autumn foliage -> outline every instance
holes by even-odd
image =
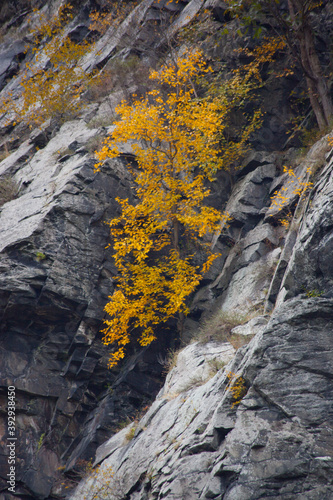
[[[293,67],[296,63],[304,74],[309,100],[320,130],[324,130],[330,125],[333,112],[333,107],[327,68],[322,66],[320,54],[317,49],[316,37],[323,39],[320,34],[316,32],[313,15],[315,11],[324,7],[326,2],[319,0],[289,0],[285,2],[281,0],[226,0],[230,14],[239,20],[243,29],[250,26],[257,36],[270,25],[288,50]],[[238,33],[242,33],[241,28]]]
[[[25,121],[29,123],[38,125],[49,118],[55,118],[63,122],[74,116],[81,108],[83,103],[79,98],[83,91],[89,86],[94,76],[93,74],[88,75],[79,64],[80,60],[92,46],[87,42],[76,43],[66,36],[66,26],[72,18],[71,6],[66,4],[59,9],[57,14],[50,19],[46,19],[44,15],[40,13],[36,28],[32,28],[30,32],[32,59],[26,64],[26,68],[20,82],[21,92],[17,95],[10,93],[0,104],[1,113],[7,112],[11,121]]]
[[[139,336],[139,343],[143,346],[150,344],[156,337],[156,327],[175,317],[181,318],[188,313],[188,298],[195,290],[216,257],[210,250],[210,236],[228,221],[228,215],[203,204],[210,192],[206,186],[207,180],[212,180],[219,169],[229,167],[233,159],[239,156],[245,145],[245,140],[258,122],[258,114],[247,124],[238,142],[239,152],[235,141],[225,142],[223,151],[220,146],[233,105],[247,93],[247,82],[242,83],[238,76],[230,80],[223,93],[218,96],[198,98],[194,83],[199,75],[212,73],[199,51],[192,51],[162,67],[160,71],[151,71],[150,78],[157,86],[143,98],[136,98],[132,104],[123,101],[116,110],[120,117],[111,135],[98,155],[101,164],[105,159],[119,156],[118,144],[131,142],[138,168],[131,168],[136,186],[137,204],[131,204],[128,199],[120,200],[121,216],[109,222],[113,244],[115,262],[119,272],[116,289],[105,309],[109,317],[105,320],[104,343],[113,345],[115,349],[108,364],[113,367],[125,354],[125,347],[130,341],[133,332]],[[226,97],[232,88],[233,100]],[[193,254],[200,254],[200,260]]]
[[[246,394],[248,389],[247,389],[244,378],[240,376],[238,377],[232,372],[227,373],[227,377],[229,380],[228,385],[227,383],[226,389],[231,393],[232,397],[232,403],[231,408],[233,408],[238,405]]]
[[[126,17],[137,5],[137,1],[125,2],[121,0],[106,0],[103,4],[103,9],[99,11],[93,11],[90,15],[91,22],[90,26],[89,26],[91,30],[99,32],[100,34],[104,34],[108,30],[115,29],[123,22]]]

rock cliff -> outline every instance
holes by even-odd
[[[302,92],[302,80],[296,76],[282,80],[268,80],[262,92],[265,115],[263,126],[253,139],[253,147],[233,181],[222,171],[213,184],[210,200],[218,209],[226,209],[232,217],[230,227],[214,242],[221,255],[191,302],[191,311],[185,323],[184,340],[196,340],[179,353],[175,365],[165,379],[166,355],[176,338],[172,334],[147,349],[134,351],[119,370],[107,371],[108,352],[101,342],[102,310],[112,290],[116,272],[108,246],[109,234],[105,221],[119,214],[115,197],[132,197],[132,180],[125,161],[132,153],[124,148],[124,157],[107,161],[99,173],[94,172],[94,152],[110,129],[115,103],[146,84],[143,72],[169,51],[172,38],[203,10],[211,10],[212,18],[199,43],[209,58],[219,57],[226,64],[235,65],[234,37],[220,38],[221,27],[228,19],[224,2],[159,2],[144,0],[116,28],[110,27],[98,40],[84,62],[85,71],[103,67],[116,68],[123,80],[116,90],[103,96],[88,96],[82,113],[61,125],[50,120],[32,131],[25,124],[8,125],[2,115],[0,176],[2,204],[0,208],[0,370],[1,403],[0,500],[84,498],[176,499],[219,498],[226,500],[255,500],[260,498],[324,500],[333,498],[332,383],[332,335],[333,309],[331,252],[333,219],[333,154],[325,136],[306,154],[297,158],[297,141],[288,140],[288,119],[292,117],[292,107],[286,97],[288,91]],[[12,12],[12,2],[4,2],[0,15],[4,27],[0,50],[0,88],[15,90],[20,83],[14,77],[24,68],[27,21],[33,5],[50,15],[62,2],[27,2],[17,1],[18,14]],[[16,387],[16,495],[8,491],[7,386]],[[71,35],[83,38],[90,28],[89,13],[106,2],[73,2],[75,15],[67,30]],[[301,182],[306,180],[309,165],[314,171],[311,193],[298,202],[282,165],[294,163]],[[287,206],[294,214],[287,229],[278,222],[283,211],[272,202],[272,197],[280,186],[291,192]],[[325,45],[331,16],[322,17],[322,41]],[[129,71],[124,61],[134,54],[141,62]],[[89,476],[89,460],[101,469]],[[239,397],[234,396],[238,383]]]
[[[248,345],[239,349],[234,356],[232,351],[225,351],[228,344],[196,343],[189,345],[179,354],[176,367],[169,373],[164,386],[145,416],[114,436],[97,450],[95,464],[100,464],[100,470],[85,480],[71,499],[92,498],[101,487],[101,477],[105,486],[105,498],[168,498],[179,499],[212,498],[255,500],[260,498],[293,499],[330,499],[333,493],[332,474],[332,328],[332,299],[330,271],[322,272],[323,263],[329,254],[330,230],[328,224],[331,209],[332,155],[328,154],[326,164],[319,176],[311,194],[311,202],[287,235],[285,248],[271,251],[276,258],[273,284],[280,274],[276,306],[267,323],[267,316],[259,317],[232,331],[254,336]],[[263,277],[260,272],[268,258],[257,253],[256,258],[248,258],[245,272],[229,281],[222,304],[246,305],[246,300],[258,297],[247,283],[256,282],[256,292],[260,295]],[[258,234],[262,236],[262,243],[270,233],[272,244],[274,239],[264,223],[247,233],[239,261],[243,262],[244,250],[258,245]],[[242,399],[235,404],[230,378],[243,387]],[[327,137],[313,148],[305,162],[319,156]],[[207,323],[208,334],[214,330],[213,323]],[[276,273],[282,265],[285,273]],[[252,260],[259,264],[255,270]],[[270,280],[265,269],[264,278]]]
[[[186,376],[181,369],[171,372],[167,383],[143,419],[117,434],[97,450],[96,463],[102,464],[98,473],[83,483],[72,499],[93,498],[100,487],[101,477],[108,486],[102,498],[167,498],[174,499],[219,498],[231,500],[268,498],[283,499],[330,499],[333,493],[332,474],[332,441],[331,426],[332,374],[331,339],[332,303],[330,299],[297,297],[286,301],[272,316],[266,327],[260,329],[247,348],[239,350],[234,359],[207,382]],[[247,393],[237,406],[233,406],[227,375],[230,371],[243,378]],[[192,351],[200,348],[201,362],[208,364],[210,343],[204,349],[194,344],[182,352],[182,357],[187,356],[187,369],[194,372],[198,362]],[[224,353],[215,351],[218,359],[223,359]],[[184,385],[179,387],[179,371]]]

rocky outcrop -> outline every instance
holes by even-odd
[[[1,212],[1,386],[16,385],[18,455],[20,459],[17,472],[18,485],[24,484],[21,494],[30,490],[36,497],[45,498],[50,494],[57,468],[67,459],[69,469],[77,458],[88,459],[96,445],[105,439],[108,431],[120,418],[113,413],[119,404],[119,394],[108,394],[106,386],[115,382],[115,376],[106,369],[107,353],[101,346],[99,332],[105,302],[112,289],[113,264],[105,248],[108,242],[108,231],[103,221],[118,211],[113,193],[123,196],[127,195],[129,175],[121,161],[116,159],[105,172],[94,173],[94,162],[86,149],[87,142],[96,135],[96,130],[87,129],[83,121],[66,123],[44,149],[35,152],[34,135],[1,164],[1,173],[12,176],[21,187],[19,196],[2,206]],[[133,375],[133,367],[128,367],[122,375],[123,383],[121,391],[128,392],[122,399],[122,418],[136,410],[138,401],[143,402],[160,387],[156,368],[141,377],[136,369],[135,385],[130,380]],[[6,454],[2,454],[2,470],[6,470]],[[86,419],[90,422],[83,431],[80,427]],[[146,368],[155,362],[146,358]],[[98,401],[102,395],[102,400],[97,411]]]
[[[331,229],[332,213],[332,196],[331,192],[333,159],[331,151],[326,155],[329,148],[327,144],[328,137],[324,137],[321,141],[316,144],[309,153],[307,160],[318,168],[322,165],[326,156],[326,165],[317,178],[306,206],[307,213],[306,218],[298,217],[295,221],[296,229],[298,233],[297,241],[293,248],[284,276],[278,301],[285,297],[292,297],[301,293],[315,294],[331,297],[332,272],[330,259],[332,239]]]
[[[169,374],[169,380],[143,419],[116,435],[97,450],[96,464],[101,463],[100,474],[108,477],[109,491],[116,498],[146,499],[151,498],[185,499],[202,498],[222,498],[226,500],[255,500],[259,498],[327,500],[333,496],[332,470],[333,466],[332,419],[331,407],[333,396],[332,385],[333,365],[330,353],[333,346],[332,334],[333,303],[331,299],[298,297],[287,301],[273,314],[267,326],[259,332],[249,345],[238,352],[234,360],[207,382],[193,389],[200,381],[193,381],[181,388],[178,383],[182,380],[181,357],[175,370],[177,392],[168,392],[174,372]],[[99,484],[98,475],[83,482],[71,499],[92,498]],[[234,405],[227,375],[234,372],[234,383],[241,381],[247,394]],[[191,360],[187,353],[187,370],[191,371],[198,363],[194,355]],[[205,351],[201,349],[201,363],[206,365]],[[224,360],[222,352],[217,354],[219,360]]]
[[[251,322],[232,331],[245,334],[249,329],[256,335],[247,346],[238,350],[236,356],[207,382],[201,374],[209,365],[204,348],[197,357],[197,345],[187,347],[178,357],[178,364],[169,375],[164,388],[144,417],[113,437],[97,450],[95,465],[100,464],[100,470],[82,483],[70,499],[77,500],[84,495],[91,499],[103,474],[108,476],[108,492],[119,498],[143,499],[152,498],[188,499],[197,498],[222,498],[226,500],[252,500],[269,497],[280,499],[330,499],[333,494],[332,469],[333,465],[332,426],[332,334],[333,303],[329,289],[330,269],[328,265],[325,274],[319,272],[326,256],[330,255],[331,226],[330,222],[332,154],[330,152],[311,194],[312,203],[300,202],[290,227],[290,234],[295,235],[295,225],[299,220],[300,228],[294,237],[287,236],[289,263],[278,286],[278,273],[274,275],[275,288],[279,287],[275,309],[267,325],[265,321]],[[237,267],[251,270],[251,257],[245,263],[243,251],[254,246],[257,252],[254,262],[263,261],[257,246],[260,241],[269,240],[272,245],[282,244],[274,227],[264,222],[239,240],[242,249],[234,266],[234,277],[238,274]],[[236,303],[242,288],[231,278],[224,297],[218,299],[218,304]],[[313,159],[315,150],[324,152],[327,148],[327,136],[311,150],[304,164]],[[195,374],[198,366],[202,366],[200,375],[189,380],[188,372]],[[213,295],[205,293],[199,298],[213,301]],[[318,167],[324,162],[322,154],[317,154]],[[217,352],[217,359],[223,363],[223,354]],[[287,259],[283,249],[281,258]]]

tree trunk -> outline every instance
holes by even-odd
[[[172,241],[174,249],[178,252],[179,252],[179,224],[178,220],[175,219],[173,222],[173,241]]]
[[[311,3],[304,0],[288,0],[288,5],[292,22],[292,26],[293,32],[298,40],[300,52],[300,60],[306,79],[311,105],[315,114],[319,127],[321,130],[328,126],[333,113],[332,103],[327,83],[323,75],[319,59],[315,47],[313,31],[309,19],[309,15]]]

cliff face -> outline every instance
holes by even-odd
[[[277,305],[266,326],[262,324],[253,330],[257,333],[248,345],[238,350],[234,358],[212,378],[214,372],[209,374],[213,358],[227,362],[230,355],[215,344],[191,344],[178,356],[178,364],[169,374],[164,387],[143,419],[117,434],[97,450],[96,464],[101,464],[100,471],[82,484],[72,499],[92,498],[100,486],[101,477],[108,475],[109,481],[104,498],[121,498],[130,492],[130,498],[146,499],[151,498],[191,499],[195,498],[254,499],[271,497],[278,499],[330,499],[333,493],[332,474],[332,354],[333,340],[331,335],[333,312],[330,271],[319,272],[329,253],[330,229],[325,230],[332,214],[332,162],[330,158],[314,188],[311,205],[301,218],[293,248],[289,248],[289,262],[282,281]],[[228,376],[230,372],[235,374],[234,381],[244,383],[246,393],[235,406]],[[322,296],[310,297],[300,291],[304,284],[321,290]],[[232,295],[236,279],[226,291]],[[281,267],[286,246],[278,263]],[[251,263],[247,271],[251,273]]]
[[[333,211],[332,188],[332,157],[326,136],[298,161],[297,176],[306,181],[306,167],[316,165],[317,172],[309,200],[298,205],[288,231],[276,222],[281,215],[270,198],[279,185],[290,189],[290,179],[280,168],[295,159],[295,149],[280,150],[287,140],[285,119],[293,114],[284,95],[292,88],[301,90],[300,80],[269,81],[263,91],[266,113],[263,126],[254,139],[255,150],[249,155],[232,187],[227,175],[221,172],[212,187],[211,202],[219,209],[226,207],[233,219],[227,232],[215,242],[221,255],[194,298],[183,336],[187,340],[201,331],[201,342],[189,345],[178,357],[177,365],[168,375],[163,390],[164,359],[172,337],[132,355],[119,371],[109,372],[106,367],[108,355],[100,340],[103,308],[112,290],[116,271],[107,245],[110,237],[104,221],[118,214],[117,197],[132,197],[130,175],[122,158],[108,161],[99,174],[94,172],[94,150],[107,134],[113,104],[143,81],[126,74],[126,87],[104,97],[90,97],[80,116],[60,126],[50,121],[31,131],[23,123],[14,128],[2,118],[0,180],[13,195],[0,207],[1,405],[0,500],[66,498],[66,486],[75,487],[91,457],[112,480],[99,498],[217,498],[241,500],[267,498],[322,500],[332,498],[332,317],[332,281],[331,248]],[[86,71],[118,60],[118,70],[125,71],[119,62],[135,52],[146,67],[154,64],[157,57],[170,49],[170,39],[203,8],[212,9],[214,21],[200,43],[210,58],[219,52],[228,64],[232,64],[233,37],[227,43],[218,37],[226,5],[200,1],[156,3],[144,0],[116,30],[108,29],[85,60]],[[11,30],[3,36],[0,60],[0,86],[15,91],[15,76],[24,68],[25,42],[17,28],[23,32],[30,6],[20,2],[20,17],[12,19],[10,3],[0,13]],[[7,490],[7,386],[16,387],[16,497]],[[99,4],[87,1],[80,5],[74,1],[75,15],[68,31],[78,37],[89,27],[89,13]],[[233,329],[233,343],[250,334],[252,341],[236,351],[223,330],[231,314],[244,324]],[[71,499],[90,498],[101,483],[101,476],[94,476],[95,483],[83,482]],[[228,376],[232,373],[241,386],[241,397],[234,406]],[[153,403],[145,415],[118,433],[113,433],[136,415],[137,410]],[[36,2],[36,6],[50,13],[61,3]],[[289,206],[293,207],[297,200],[291,192]],[[155,22],[162,15],[164,21],[157,30]]]
[[[331,437],[332,363],[331,354],[332,303],[330,299],[313,299],[295,298],[288,301],[275,312],[268,324],[251,342],[248,348],[238,352],[236,358],[226,368],[200,387],[187,389],[199,382],[190,378],[187,386],[170,393],[162,392],[141,421],[117,434],[97,450],[96,463],[102,463],[99,473],[81,484],[72,499],[93,498],[102,483],[108,485],[102,498],[123,498],[127,494],[132,498],[144,499],[153,498],[187,499],[202,498],[245,499],[271,498],[282,499],[329,499],[332,495],[332,442]],[[233,408],[230,392],[226,387],[228,381],[226,374],[229,370],[244,378],[248,391],[239,404]],[[207,362],[205,349],[201,349],[201,363]],[[190,367],[196,367],[190,355],[188,361]]]

